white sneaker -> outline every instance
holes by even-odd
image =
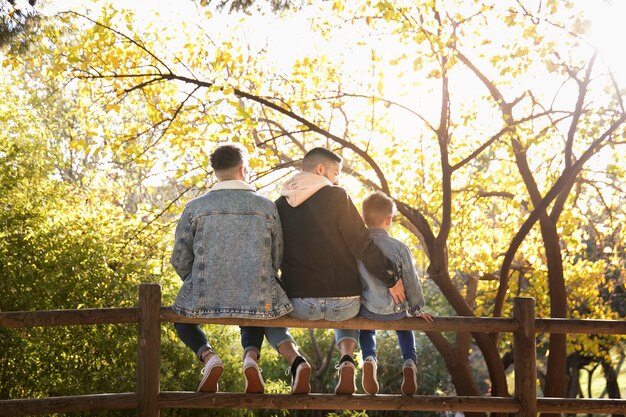
[[[257,362],[249,357],[245,357],[243,364],[243,369],[245,384],[245,393],[264,393],[264,383],[263,379],[261,375],[261,370],[258,366]]]
[[[373,356],[369,356],[363,361],[362,380],[362,385],[363,389],[367,394],[372,395],[376,395],[379,390],[379,384],[377,380],[377,364],[376,360]]]
[[[402,372],[403,378],[401,387],[401,391],[403,395],[415,395],[417,392],[417,370],[416,363],[411,359],[407,359],[404,363]]]
[[[335,369],[338,369],[338,383],[335,389],[335,394],[352,394],[356,391],[355,374],[355,366],[353,362],[346,360],[337,365]]]
[[[214,354],[205,365],[201,372],[202,372],[203,376],[197,390],[200,392],[216,393],[219,389],[218,381],[224,369],[224,365],[223,364],[218,356]]]

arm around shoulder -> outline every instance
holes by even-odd
[[[399,275],[395,263],[386,257],[370,236],[369,232],[358,211],[344,189],[337,187],[343,193],[342,200],[338,206],[338,210],[340,210],[340,224],[344,240],[355,258],[361,260],[370,273],[380,280],[389,288],[394,287],[399,279]]]

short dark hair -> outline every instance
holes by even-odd
[[[315,168],[318,164],[328,162],[335,162],[340,163],[342,162],[342,158],[331,151],[321,147],[317,147],[310,150],[304,157],[302,161],[302,166],[303,170],[310,170]]]
[[[380,225],[389,215],[393,215],[395,208],[395,204],[393,200],[381,191],[377,191],[364,198],[362,205],[363,216],[365,222],[368,227],[374,227]]]
[[[210,164],[214,171],[222,171],[242,165],[247,158],[248,157],[246,149],[241,145],[236,143],[226,143],[218,146],[210,155]]]

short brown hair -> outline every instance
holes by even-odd
[[[242,165],[248,159],[248,154],[245,148],[241,145],[237,143],[227,143],[218,146],[210,155],[210,164],[214,171],[223,171]]]
[[[313,170],[319,163],[324,164],[328,162],[335,162],[340,163],[342,162],[342,158],[331,151],[321,147],[317,147],[310,150],[304,157],[302,161],[302,166],[303,170],[308,171]]]
[[[368,227],[374,227],[379,225],[389,216],[394,214],[395,204],[393,200],[381,191],[377,191],[364,198],[362,205],[363,216],[365,222]]]

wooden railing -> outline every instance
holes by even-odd
[[[585,399],[537,398],[536,350],[535,333],[626,334],[626,321],[554,319],[535,319],[533,298],[514,298],[513,318],[447,317],[437,317],[434,323],[411,319],[392,322],[379,322],[356,318],[344,322],[306,321],[285,317],[270,320],[218,319],[191,319],[179,316],[170,309],[161,305],[161,287],[157,284],[142,284],[139,288],[139,303],[137,308],[117,308],[16,312],[0,312],[0,325],[9,328],[105,324],[138,323],[137,392],[97,394],[44,398],[0,400],[0,416],[15,416],[48,413],[63,413],[107,410],[136,409],[139,416],[158,416],[161,408],[310,409],[329,410],[349,409],[487,412],[516,413],[522,416],[535,416],[538,412],[555,413],[581,413],[626,414],[626,400],[614,399]],[[477,332],[512,332],[514,336],[514,353],[515,397],[464,397],[442,396],[358,395],[346,396],[314,393],[306,395],[270,394],[171,392],[160,390],[160,327],[162,322],[179,322],[283,327],[436,331]]]

